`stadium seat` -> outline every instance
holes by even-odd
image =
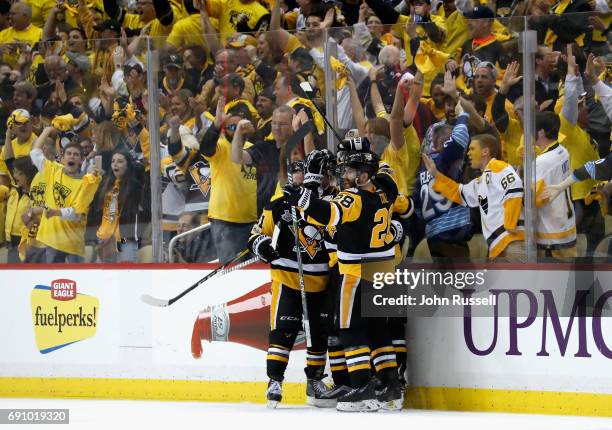
[[[428,247],[427,240],[423,239],[417,246],[415,250],[413,258],[413,262],[432,262],[432,258]]]
[[[153,250],[152,245],[148,245],[141,247],[138,252],[139,257],[139,261],[142,263],[153,263],[152,248]]]
[[[475,234],[472,238],[468,243],[469,248],[470,252],[470,260],[474,262],[483,262],[487,260],[487,245],[482,234]]]

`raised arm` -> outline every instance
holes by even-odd
[[[390,117],[390,131],[391,143],[395,149],[399,149],[404,145],[403,122],[403,108],[405,104],[404,93],[408,91],[408,88],[405,81],[400,81],[397,86],[393,105]]]
[[[247,135],[251,135],[256,131],[253,125],[248,119],[243,119],[239,121],[231,143],[231,161],[238,164],[245,165],[249,165],[253,163],[252,157],[244,148]]]
[[[365,128],[366,120],[364,110],[361,102],[358,95],[355,83],[352,78],[348,78],[347,84],[349,91],[353,116],[360,136],[365,136],[366,132],[366,126]]]
[[[46,140],[53,134],[55,134],[55,128],[51,126],[46,126],[43,130],[38,138],[34,142],[31,150],[30,155],[32,162],[37,169],[41,171],[43,167],[45,158],[42,149]]]
[[[224,112],[225,106],[225,96],[220,96],[217,103],[216,115],[213,124],[209,127],[204,135],[200,144],[200,153],[206,157],[212,157],[216,153],[217,143],[220,136],[221,129],[225,120],[225,116]]]
[[[414,80],[411,82],[410,89],[410,93],[404,108],[403,123],[404,128],[409,127],[412,123],[417,112],[418,104],[422,94],[423,86],[423,76],[420,71],[416,72]]]
[[[597,58],[591,53],[588,57],[584,75],[587,82],[591,86],[598,97],[605,110],[607,116],[612,122],[612,89],[598,78],[599,73],[596,67],[596,63],[601,63],[601,69],[605,68],[605,64],[602,57]]]
[[[85,0],[79,0],[78,8],[79,16],[79,22],[85,33],[86,37],[91,39],[94,38],[94,17]]]
[[[213,26],[210,21],[206,7],[206,1],[201,1],[197,4],[199,4],[200,16],[200,20],[202,27],[204,41],[206,46],[210,53],[212,58],[216,52],[222,48],[216,29]]]
[[[61,3],[57,3],[51,10],[45,22],[43,30],[43,34],[42,39],[43,41],[55,38],[56,34],[55,35],[56,29],[56,14],[65,10],[63,2]]]
[[[370,93],[370,100],[376,116],[385,115],[387,114],[378,86],[378,73],[382,66],[376,66],[372,67],[368,73],[371,82]]]
[[[578,115],[578,100],[579,96],[584,90],[582,80],[579,74],[575,58],[572,52],[572,44],[567,44],[567,59],[568,69],[565,81],[565,87],[564,98],[561,113],[565,118],[569,122],[573,125],[577,125]]]
[[[494,123],[499,132],[502,133],[507,130],[509,123],[509,117],[505,108],[505,104],[510,88],[522,80],[522,76],[518,76],[519,63],[514,60],[507,68],[504,74],[504,76],[498,92],[495,96],[492,108],[492,115],[494,119]]]
[[[266,37],[269,43],[273,46],[277,46],[278,49],[283,52],[286,52],[286,49],[290,35],[287,31],[281,28],[281,18],[280,1],[275,1],[272,10],[270,22],[270,31],[266,33]]]

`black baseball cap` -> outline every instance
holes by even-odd
[[[181,56],[180,56],[176,54],[170,54],[167,58],[166,63],[165,61],[164,67],[171,67],[182,68],[183,64]]]
[[[95,30],[101,32],[105,30],[111,30],[117,32],[119,35],[121,32],[121,26],[118,21],[110,19],[104,21],[100,24],[94,27]]]
[[[488,7],[481,5],[477,5],[473,9],[469,11],[464,14],[465,18],[470,19],[493,19],[495,16],[494,12]]]

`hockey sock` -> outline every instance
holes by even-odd
[[[340,342],[339,338],[336,336],[330,336],[328,339],[328,354],[332,376],[335,386],[350,385],[348,371],[345,356],[344,349]]]
[[[326,352],[324,348],[316,350],[309,348],[307,350],[307,363],[306,374],[309,379],[322,379],[326,361]]]
[[[350,382],[350,387],[357,388],[367,385],[369,382],[371,373],[370,366],[370,348],[366,345],[357,345],[353,346],[345,347],[345,356]]]
[[[397,365],[394,347],[390,345],[386,345],[372,350],[371,355],[373,365],[377,374],[381,380],[386,383],[390,380],[389,374],[394,373],[397,379]]]
[[[284,330],[276,329],[270,331],[269,338],[269,345],[267,357],[267,376],[271,379],[279,381],[283,380],[285,371],[289,360],[289,354],[294,343],[297,333],[293,332],[288,332]]]
[[[370,345],[372,349],[371,356],[373,366],[380,380],[386,384],[389,380],[391,371],[395,374],[395,379],[397,379],[397,364],[395,350],[389,335],[389,327],[386,319],[382,318],[370,318],[368,326],[370,337]],[[390,372],[385,370],[390,368]]]

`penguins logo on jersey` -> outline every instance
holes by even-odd
[[[321,232],[318,228],[311,225],[306,225],[302,227],[303,228],[298,227],[300,246],[301,244],[301,251],[307,253],[312,260],[318,252],[322,250],[321,242],[323,238]],[[294,234],[294,230],[292,225],[290,225],[290,229],[293,235]],[[294,246],[294,251],[298,251],[295,248]]]
[[[209,194],[211,187],[211,176],[210,167],[206,163],[202,161],[198,161],[189,167],[189,172],[193,180],[194,184],[191,184],[190,191],[193,191],[199,189],[205,197]]]

